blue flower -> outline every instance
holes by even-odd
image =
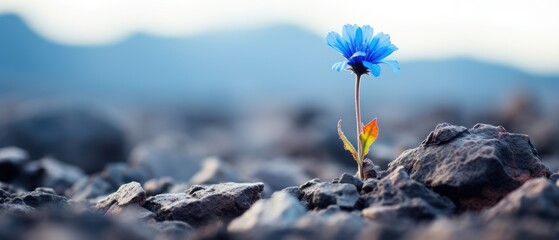
[[[342,36],[334,31],[327,34],[326,41],[327,44],[341,53],[347,60],[342,62],[335,63],[331,68],[339,72],[345,69],[352,70],[358,76],[371,73],[377,78],[380,74],[381,69],[379,64],[386,64],[390,66],[394,72],[400,71],[400,67],[398,61],[394,60],[383,60],[388,56],[398,49],[390,40],[390,36],[381,32],[377,34],[373,37],[373,28],[367,25],[361,26],[347,24],[343,27]]]

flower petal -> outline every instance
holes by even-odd
[[[363,65],[370,70],[373,75],[373,76],[378,77],[380,74],[381,69],[378,65],[367,61],[363,61]]]
[[[351,61],[358,57],[364,57],[368,55],[364,52],[359,51],[357,52],[356,52],[347,60]]]
[[[389,65],[391,68],[393,72],[399,72],[400,70],[400,66],[398,61],[396,60],[383,60],[378,63],[383,63]]]
[[[389,45],[391,46],[382,47],[377,50],[371,55],[368,56],[366,60],[374,63],[378,63],[379,62],[383,59],[391,54],[398,49],[395,45]]]
[[[349,58],[351,55],[348,44],[347,43],[338,33],[334,32],[329,32],[326,38],[326,41],[327,45],[328,45],[335,49],[343,55],[344,57]]]
[[[363,34],[361,26],[360,28],[359,26],[356,30],[354,42],[354,47],[355,51],[359,51],[363,50]]]
[[[352,52],[356,52],[356,45],[354,41],[355,39],[356,31],[358,27],[357,25],[345,24],[342,31],[343,39],[348,43],[349,47],[349,50]]]
[[[344,62],[340,62],[333,64],[332,69],[337,71],[340,72],[348,67],[348,61],[342,61]]]
[[[364,25],[362,28],[363,34],[363,42],[366,46],[363,47],[368,47],[373,37],[374,29],[368,25]],[[365,48],[364,50],[366,50]]]

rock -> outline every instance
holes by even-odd
[[[9,182],[15,179],[19,174],[24,165],[29,159],[27,152],[23,150],[16,147],[6,147],[4,148],[0,148],[0,181]]]
[[[496,205],[484,213],[484,216],[489,219],[500,218],[508,218],[515,219],[527,217],[531,217],[549,221],[554,221],[559,223],[559,188],[544,178],[528,180],[523,186],[512,192],[503,199]]]
[[[100,213],[105,213],[111,208],[117,207],[121,207],[129,204],[133,204],[142,205],[146,198],[146,193],[138,182],[130,182],[119,187],[117,191],[102,199],[98,201],[95,207]]]
[[[428,220],[452,214],[455,207],[451,200],[436,193],[427,188],[422,184],[411,179],[403,167],[399,167],[377,183],[377,187],[363,196],[365,209],[363,209],[362,213],[364,217],[372,219],[384,220],[388,219],[396,221],[397,219],[408,218],[414,220]]]
[[[55,195],[57,194],[54,189],[46,187],[39,187],[37,188],[33,191],[38,191],[51,194]]]
[[[4,183],[5,182],[0,182],[0,189],[1,189],[8,193],[12,194],[23,193],[24,191],[24,190],[10,184]]]
[[[187,152],[184,151],[183,147],[173,143],[173,142],[161,140],[149,143],[142,144],[133,149],[133,150],[128,161],[131,166],[145,169],[148,175],[148,178],[155,178],[170,177],[180,182],[187,181],[200,170],[200,163],[189,156]]]
[[[272,192],[278,191],[287,187],[294,186],[298,186],[302,184],[309,179],[309,175],[305,173],[304,168],[299,165],[292,160],[284,159],[275,159],[271,161],[266,161],[257,165],[256,168],[251,171],[250,175],[251,177],[263,182],[268,186]]]
[[[144,169],[131,167],[123,163],[116,163],[114,164],[109,164],[102,172],[90,176],[86,179],[82,179],[78,181],[69,189],[65,192],[67,196],[71,197],[73,201],[79,202],[83,202],[86,200],[109,194],[117,190],[122,185],[131,182],[143,182],[147,180],[147,174]]]
[[[463,127],[456,126],[445,123],[437,126],[422,143],[419,147],[404,152],[395,160],[389,164],[388,172],[396,170],[400,166],[404,166],[413,179],[424,184],[438,193],[453,200],[459,210],[480,210],[492,206],[509,193],[531,178],[546,177],[550,175],[550,171],[539,161],[537,152],[526,135],[508,133],[501,127],[479,124],[468,130]]]
[[[122,185],[133,181],[143,183],[148,180],[148,174],[145,169],[137,168],[129,166],[125,163],[112,163],[107,165],[103,171],[100,174],[103,178],[112,184],[116,189]]]
[[[307,235],[304,239],[354,239],[362,230],[365,222],[358,212],[349,212],[341,211],[338,206],[330,206],[329,208],[316,212],[311,211],[299,219],[295,225],[295,229],[303,231],[308,231]]]
[[[183,221],[195,227],[203,226],[218,221],[228,222],[241,215],[252,206],[252,204],[261,198],[260,194],[262,193],[264,185],[261,183],[222,183],[220,184],[201,186],[194,186],[186,193],[178,193],[162,194],[150,197],[145,202],[144,207],[156,214],[156,219],[160,221],[171,220],[176,220]]]
[[[355,186],[351,184],[341,183],[318,182],[318,180],[314,179],[300,186],[300,190],[303,195],[301,200],[307,202],[310,209],[322,209],[332,205],[337,205],[343,208],[349,209],[353,209],[360,196]]]
[[[297,199],[300,199],[302,196],[302,192],[300,191],[298,186],[290,186],[292,187],[288,187],[281,190],[280,192],[284,192],[288,194]]]
[[[364,179],[377,178],[379,177],[379,173],[375,170],[375,166],[371,159],[365,158],[363,164]]]
[[[485,221],[479,217],[466,215],[459,218],[449,219],[440,219],[435,221],[431,224],[417,228],[413,231],[409,231],[402,239],[437,240],[458,240],[481,239],[515,239],[519,240],[524,239],[557,239],[559,232],[559,224],[536,218],[521,218],[519,219],[499,218],[489,221]]]
[[[0,239],[82,239],[86,240],[99,239],[145,240],[151,239],[155,239],[155,231],[146,231],[152,228],[139,224],[125,224],[104,216],[85,211],[81,213],[68,212],[64,213],[54,212],[46,212],[39,214],[30,214],[7,217],[0,220]]]
[[[413,230],[417,227],[417,223],[408,219],[398,219],[397,221],[387,220],[381,221],[372,221],[366,222],[365,226],[361,230],[361,231],[355,239],[362,240],[384,240],[403,239],[409,232]],[[435,236],[431,239],[437,239]]]
[[[4,203],[6,200],[7,199],[11,198],[12,197],[10,193],[2,189],[0,189],[0,203]]]
[[[35,212],[35,208],[28,206],[24,204],[19,204],[3,203],[1,204],[0,205],[0,217],[4,218],[5,217],[9,218],[17,216],[26,215],[31,214]]]
[[[32,159],[37,159],[46,156],[51,156],[62,161],[79,167],[88,174],[102,170],[105,165],[110,162],[123,161],[127,152],[125,137],[122,130],[110,121],[102,117],[97,112],[86,110],[70,109],[41,112],[17,119],[0,126],[0,146],[17,146],[28,151]]]
[[[225,162],[215,157],[211,157],[203,160],[201,170],[196,173],[188,182],[193,185],[200,184],[216,184],[224,182],[239,182],[240,180],[232,166]]]
[[[84,202],[88,199],[90,199],[109,194],[110,193],[117,189],[102,177],[97,175],[98,176],[93,176],[86,178],[84,178],[77,182],[69,189],[64,193],[68,196],[74,201],[79,202]]]
[[[164,193],[168,193],[171,188],[173,187],[174,183],[173,179],[169,177],[163,177],[165,178],[153,179],[149,180],[144,183],[143,187],[146,192],[147,196],[152,196]]]
[[[228,226],[228,231],[237,232],[249,231],[253,229],[270,228],[285,228],[294,225],[297,220],[306,213],[306,208],[295,198],[288,193],[280,191],[276,193],[269,199],[262,199],[253,204],[251,208],[242,215],[231,222]]]
[[[196,230],[193,227],[186,223],[181,221],[164,221],[162,222],[155,222],[149,225],[157,230],[157,234],[155,239],[190,239],[190,237],[194,235]]]
[[[558,183],[559,177],[559,171],[555,173],[554,172],[551,176],[550,174],[550,178],[549,178],[552,183]]]
[[[71,207],[66,197],[60,196],[54,194],[38,191],[31,191],[33,192],[24,193],[18,196],[18,198],[21,198],[23,202],[27,205],[37,209],[49,211],[62,212],[69,210]]]
[[[46,187],[51,188],[58,194],[62,194],[66,189],[70,188],[73,184],[86,176],[80,168],[60,162],[55,159],[46,157],[39,160],[28,163],[24,168],[24,172],[18,180],[21,184],[29,189],[40,187]]]
[[[363,184],[363,180],[362,182],[359,178],[352,175],[350,175],[346,173],[345,172],[342,176],[334,180],[333,183],[347,183],[356,186],[357,190],[360,191],[361,191]]]
[[[174,184],[169,190],[168,193],[182,193],[188,191],[190,189],[190,185],[186,183],[176,183],[178,184]]]
[[[155,217],[155,214],[148,210],[137,204],[132,203],[132,204],[119,205],[117,204],[113,205],[107,210],[106,215],[113,216],[122,221],[127,223],[134,222],[145,222]]]
[[[368,179],[363,182],[362,191],[364,193],[368,193],[376,189],[378,185],[379,181],[378,179],[377,179],[372,178]]]

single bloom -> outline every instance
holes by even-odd
[[[336,63],[331,68],[339,72],[345,69],[351,70],[357,75],[372,73],[373,76],[378,77],[382,68],[378,64],[386,64],[390,66],[394,72],[399,71],[400,67],[398,61],[394,60],[386,60],[384,59],[398,49],[390,40],[390,36],[381,32],[377,34],[373,37],[373,28],[367,25],[361,26],[348,24],[343,27],[342,36],[334,31],[327,34],[326,41],[327,44],[341,53],[347,60]]]

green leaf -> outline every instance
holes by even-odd
[[[343,143],[344,147],[344,149],[349,151],[352,155],[355,160],[358,161],[358,159],[357,154],[355,149],[351,143],[344,134],[341,129],[341,119],[340,119],[337,126],[338,130],[338,134]]]

